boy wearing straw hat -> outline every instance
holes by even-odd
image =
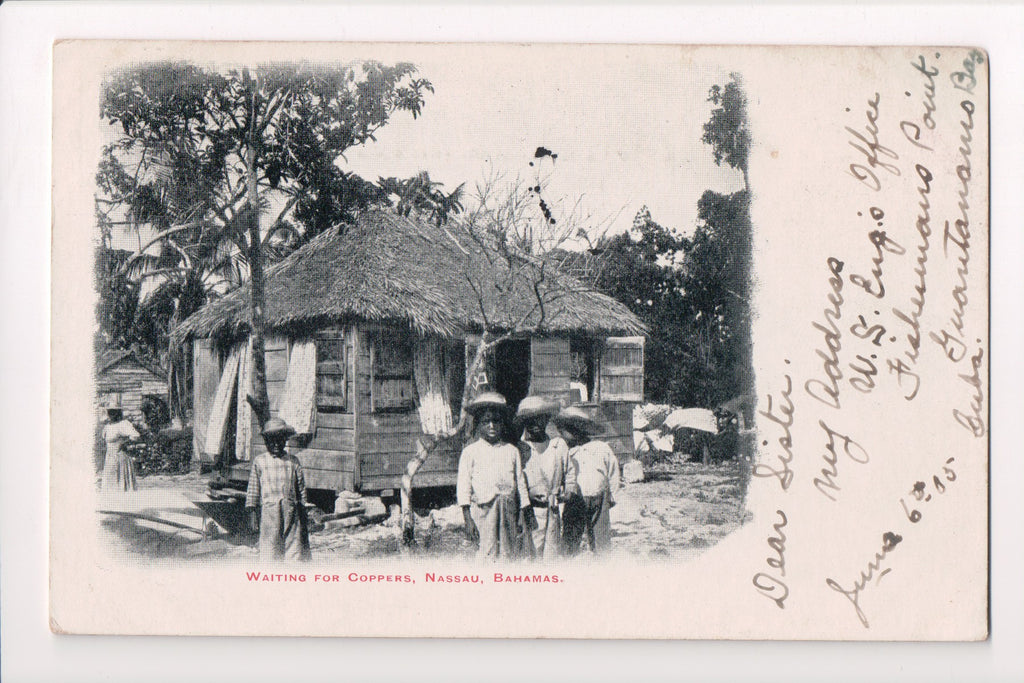
[[[253,525],[256,520],[256,507],[260,507],[259,526],[259,556],[261,561],[298,560],[309,560],[311,556],[305,507],[307,503],[304,479],[300,462],[295,456],[288,454],[285,448],[287,440],[296,431],[279,418],[271,418],[264,426],[262,433],[268,451],[253,458],[245,506],[250,509]]]
[[[529,495],[523,473],[519,450],[504,440],[504,429],[508,413],[507,402],[503,396],[494,392],[483,392],[467,405],[466,410],[473,418],[477,440],[465,447],[460,457],[456,493],[458,505],[462,507],[467,535],[473,540],[479,540],[477,559],[513,559],[521,554],[522,521],[524,509],[529,508]]]
[[[589,548],[596,554],[610,549],[611,535],[609,511],[615,504],[615,495],[620,485],[620,468],[616,456],[607,444],[592,438],[602,433],[601,426],[581,409],[573,406],[564,409],[555,416],[554,422],[562,433],[569,447],[570,460],[576,476],[576,481],[581,497],[566,506],[564,538],[568,555],[574,554],[579,550],[582,537],[586,538]]]
[[[524,473],[529,492],[532,514],[528,519],[531,528],[532,554],[538,558],[551,559],[557,557],[561,551],[562,523],[559,505],[567,500],[571,493],[576,492],[575,471],[570,465],[567,443],[560,437],[551,438],[547,432],[547,426],[552,416],[558,412],[558,405],[537,396],[528,396],[520,402],[516,416],[516,424],[522,435],[520,450]]]

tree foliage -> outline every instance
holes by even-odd
[[[408,63],[387,66],[373,61],[351,66],[296,64],[276,64],[223,72],[182,62],[160,62],[115,72],[104,84],[100,117],[115,129],[114,140],[104,148],[97,172],[97,220],[107,247],[116,226],[124,226],[149,240],[112,275],[141,279],[160,278],[156,297],[139,311],[149,315],[140,334],[166,321],[168,328],[192,313],[220,288],[236,286],[245,279],[260,280],[263,255],[279,258],[323,230],[351,221],[357,211],[390,199],[387,190],[341,168],[346,150],[375,140],[375,133],[399,111],[418,117],[433,86]],[[167,348],[171,365],[187,373],[188,360],[179,349]],[[172,411],[181,407],[174,397],[187,395],[187,381],[176,388],[172,380]],[[260,215],[270,212],[275,215],[263,225]],[[174,305],[166,319],[168,301]]]
[[[129,251],[100,248],[94,262],[95,285],[99,296],[97,308],[98,336],[96,340],[96,350],[101,351],[110,345],[128,349],[134,341],[133,327],[139,302],[139,285],[120,273],[121,268],[131,255]]]
[[[439,227],[448,220],[451,215],[461,213],[464,209],[464,183],[455,188],[452,192],[445,192],[441,182],[432,181],[427,171],[422,171],[409,179],[400,179],[392,177],[378,179],[378,187],[387,195],[397,197],[396,210],[400,215],[407,216],[414,210],[424,215]]]
[[[123,217],[130,225],[147,225],[160,232],[193,221],[196,233],[189,242],[202,251],[226,240],[237,244],[246,238],[240,218],[248,200],[245,185],[250,173],[256,175],[260,196],[259,210],[280,210],[266,230],[267,236],[287,232],[305,239],[353,217],[354,212],[386,197],[383,189],[338,166],[348,149],[375,140],[375,133],[400,111],[418,117],[433,86],[408,62],[390,66],[369,62],[356,66],[271,65],[222,73],[186,63],[156,63],[119,72],[105,84],[100,116],[124,134],[106,147],[97,178],[101,228],[108,229],[115,217]]]
[[[746,187],[749,192],[748,162],[751,139],[747,119],[747,101],[740,76],[734,72],[725,86],[714,85],[710,90],[708,101],[716,105],[708,121],[704,124],[702,141],[711,146],[716,164],[725,163],[743,173]]]
[[[693,325],[694,342],[692,347],[697,356],[696,376],[703,378],[704,390],[709,400],[708,405],[716,405],[750,391],[752,379],[750,347],[750,298],[751,227],[749,215],[749,194],[745,191],[724,195],[708,190],[698,202],[698,226],[687,247],[684,286],[689,304],[694,316]]]
[[[680,333],[684,320],[684,302],[681,288],[682,272],[674,266],[674,260],[684,247],[684,241],[677,235],[654,221],[645,206],[636,216],[631,231],[599,240],[587,260],[600,262],[589,270],[596,276],[593,282],[597,288],[622,302],[647,325],[650,335],[645,348],[645,393],[651,398],[679,403],[685,398],[685,383],[677,370],[683,362],[684,345]]]
[[[600,240],[595,251],[601,267],[589,267],[595,286],[626,304],[650,329],[645,358],[645,391],[649,400],[687,406],[716,407],[752,390],[750,292],[752,235],[749,188],[729,195],[708,190],[698,200],[696,225],[692,236],[683,237],[654,221],[646,207],[637,214],[631,232]],[[739,76],[734,73],[726,86],[712,86],[708,100],[717,105],[704,127],[703,141],[711,146],[716,164],[724,163],[742,172],[746,183],[750,138],[746,117],[746,99]]]

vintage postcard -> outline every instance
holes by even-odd
[[[974,47],[704,47],[663,45],[222,43],[73,40],[54,44],[50,621],[57,634],[975,641],[988,637],[989,227],[988,56]]]

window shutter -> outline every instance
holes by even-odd
[[[344,332],[339,330],[320,330],[315,337],[316,389],[316,403],[318,408],[327,411],[345,411],[347,407],[347,362]]]
[[[371,400],[374,411],[400,411],[414,408],[416,399],[414,377],[414,367],[411,341],[396,334],[381,333],[375,336],[371,348]]]
[[[540,337],[536,336],[531,338],[531,370],[530,393],[564,403],[568,399],[571,373],[569,339],[565,337]]]
[[[643,398],[643,355],[644,337],[608,337],[602,353],[600,368],[600,397],[602,401],[617,402],[641,402]]]

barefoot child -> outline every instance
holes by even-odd
[[[512,559],[521,555],[520,540],[523,508],[529,508],[529,495],[523,474],[519,450],[504,440],[504,427],[508,411],[506,400],[502,395],[492,392],[484,392],[465,407],[473,418],[477,440],[465,447],[460,457],[456,493],[458,504],[462,507],[467,535],[473,540],[479,540],[478,559]]]
[[[272,418],[266,422],[262,433],[268,451],[253,458],[245,506],[250,509],[254,523],[256,518],[256,508],[260,507],[259,524],[259,555],[261,561],[300,560],[310,560],[310,553],[306,509],[306,491],[301,465],[296,457],[287,453],[285,448],[287,439],[296,432],[280,418]]]
[[[599,425],[579,407],[567,407],[554,417],[554,421],[568,444],[570,457],[581,496],[566,506],[565,532],[566,550],[569,555],[579,551],[581,536],[585,538],[590,549],[596,554],[610,549],[611,537],[609,510],[615,503],[615,496],[620,485],[620,469],[618,461],[612,450],[606,443],[591,439],[602,431]]]

